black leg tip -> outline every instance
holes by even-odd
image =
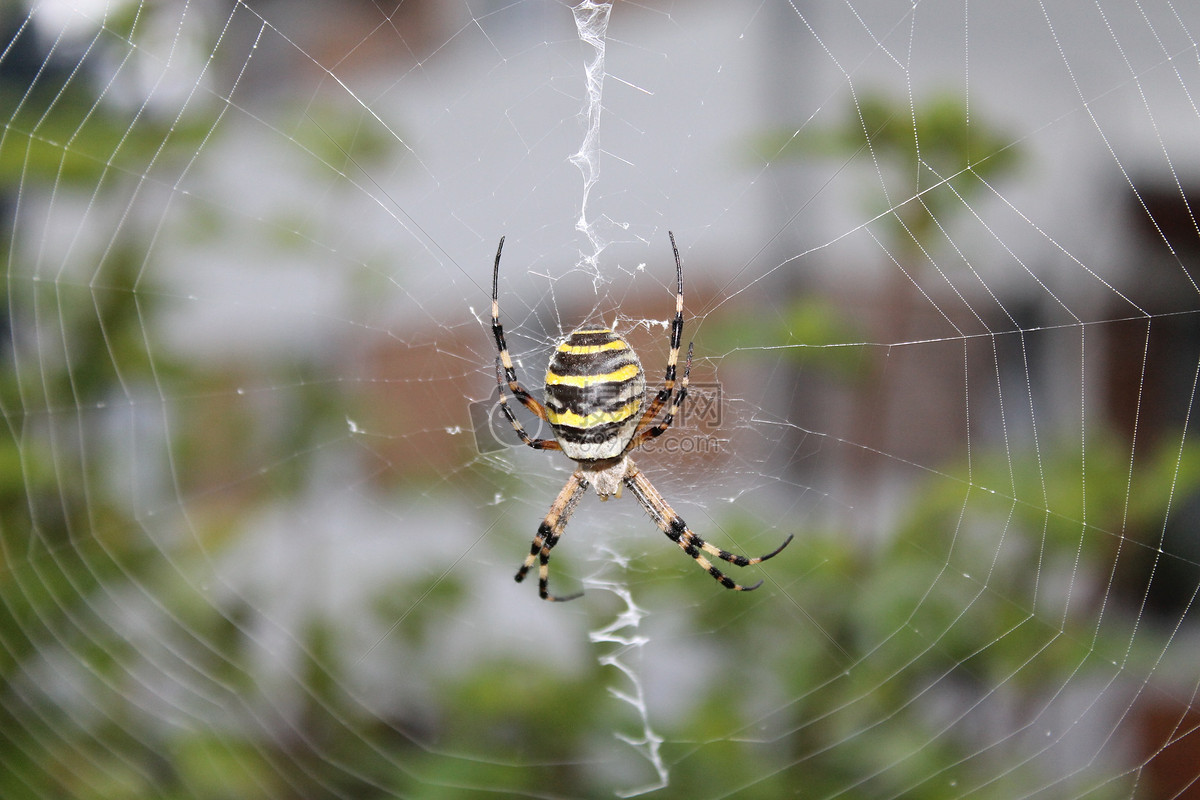
[[[789,534],[782,544],[777,548],[768,554],[761,557],[759,561],[765,561],[779,554],[783,549],[787,547],[794,538],[794,534]]]

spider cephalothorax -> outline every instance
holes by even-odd
[[[649,405],[645,405],[645,375],[636,353],[623,338],[608,328],[585,327],[574,331],[558,344],[545,376],[544,404],[532,397],[518,381],[499,318],[498,273],[504,238],[500,239],[493,270],[492,327],[498,352],[497,379],[501,409],[523,443],[535,449],[560,450],[578,464],[533,538],[532,549],[514,578],[520,582],[539,560],[539,596],[550,601],[572,600],[580,594],[558,597],[548,593],[548,566],[550,554],[588,486],[594,486],[601,500],[620,496],[622,487],[627,486],[661,530],[724,587],[745,592],[757,588],[762,582],[743,587],[722,573],[704,554],[741,566],[759,563],[777,555],[792,539],[791,534],[776,550],[753,559],[717,548],[693,533],[628,456],[633,449],[668,430],[687,396],[693,346],[689,344],[685,366],[676,392],[677,364],[683,330],[683,284],[681,260],[673,235],[669,233],[677,271],[676,302],[664,383]],[[551,426],[555,439],[532,439],[507,405],[505,385],[517,400]],[[660,423],[652,424],[665,406],[667,410]]]

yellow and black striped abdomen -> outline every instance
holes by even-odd
[[[638,356],[622,338],[609,329],[581,329],[575,331],[559,344],[550,362],[545,381],[545,402],[547,418],[564,453],[576,461],[588,461],[615,458],[623,452],[638,425],[645,391],[645,378]]]

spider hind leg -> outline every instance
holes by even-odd
[[[793,540],[790,534],[781,545],[767,554],[752,558],[726,551],[711,544],[690,530],[685,522],[671,507],[645,476],[630,463],[629,471],[625,478],[626,483],[658,527],[703,569],[725,588],[740,591],[752,591],[762,585],[762,580],[750,585],[741,585],[726,575],[703,554],[709,555],[740,567],[761,563],[780,553]]]
[[[587,480],[579,470],[573,473],[552,505],[546,517],[540,525],[531,545],[530,552],[514,577],[516,582],[522,582],[534,564],[538,562],[538,576],[539,596],[544,600],[555,602],[564,602],[578,598],[583,592],[560,596],[551,595],[548,590],[550,552],[558,542],[566,525],[589,485]]]

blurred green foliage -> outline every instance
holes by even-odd
[[[864,198],[864,207],[872,216],[881,215],[890,223],[889,241],[914,252],[929,243],[946,221],[997,178],[1010,174],[1020,164],[1020,151],[1012,136],[982,119],[978,110],[971,114],[962,98],[949,94],[937,95],[913,105],[882,91],[860,92],[841,120],[825,128],[771,131],[761,137],[755,149],[767,159],[845,159],[867,163],[876,179],[863,184],[883,188]]]
[[[830,300],[816,295],[806,295],[785,303],[781,314],[734,315],[730,314],[710,316],[696,336],[696,352],[716,354],[720,356],[745,355],[759,351],[784,349],[800,368],[816,368],[840,380],[855,381],[854,363],[860,358],[860,346],[847,346],[846,343],[863,341],[862,330]]]

